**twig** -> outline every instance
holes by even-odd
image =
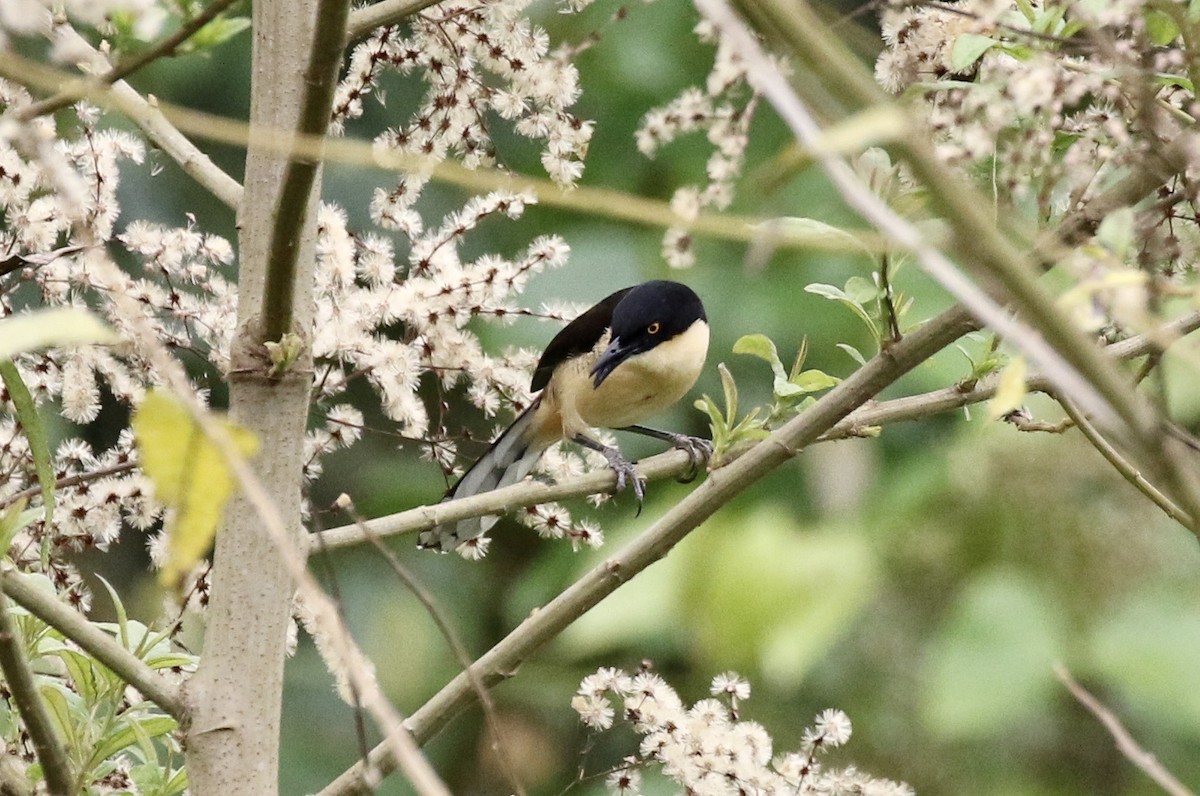
[[[1059,663],[1054,666],[1054,673],[1075,699],[1101,723],[1114,739],[1118,751],[1135,766],[1154,781],[1164,791],[1172,796],[1194,796],[1193,792],[1170,773],[1153,754],[1143,749],[1123,725],[1119,718],[1074,679],[1065,665]]]
[[[223,171],[168,120],[155,102],[151,103],[124,81],[118,81],[109,87],[101,87],[79,78],[73,78],[58,70],[50,69],[20,57],[11,52],[0,51],[0,74],[16,81],[57,90],[65,83],[69,86],[61,90],[76,99],[87,98],[104,107],[114,108],[135,123],[151,141],[176,162],[183,171],[227,206],[236,209],[240,203],[242,189],[239,183]],[[107,60],[78,33],[65,24],[55,30],[71,51],[87,53],[95,69],[107,69]]]
[[[481,681],[491,684],[510,676],[522,661],[631,578],[656,561],[727,502],[794,455],[889,384],[928,357],[976,327],[964,310],[957,308],[942,313],[869,362],[803,412],[738,459],[714,473],[625,548],[606,559],[533,614],[473,665]],[[410,717],[407,724],[416,739],[424,742],[470,701],[473,692],[468,674],[461,673]],[[359,762],[321,791],[319,796],[336,796],[364,792],[363,767]],[[372,770],[387,773],[394,765],[382,744],[371,751]]]
[[[59,601],[55,596],[41,589],[31,577],[20,573],[10,567],[2,567],[0,571],[0,590],[15,602],[77,644],[164,711],[182,724],[186,722],[188,715],[187,709],[177,690],[157,673],[110,636],[96,627],[78,612]]]
[[[299,233],[314,197],[312,193],[323,154],[319,150],[310,156],[297,153],[290,158],[283,172],[271,231],[263,303],[262,342],[280,341],[284,334],[292,331],[297,258],[300,254]],[[329,126],[349,7],[348,0],[318,0],[314,38],[305,71],[306,85],[295,133],[322,139]],[[255,136],[251,145],[258,144]]]
[[[152,47],[128,59],[124,59],[108,71],[92,80],[99,84],[110,85],[134,73],[158,58],[173,55],[180,46],[238,0],[214,0],[204,11],[186,22],[175,32]],[[74,102],[77,97],[74,92],[63,91],[52,97],[22,108],[18,115],[19,120],[27,121],[56,111]]]
[[[407,590],[411,592],[423,606],[446,641],[459,664],[467,675],[483,710],[493,749],[509,782],[517,796],[525,796],[526,792],[505,749],[495,706],[488,689],[473,668],[471,655],[431,593],[404,566],[396,555],[365,527],[362,520],[356,516],[356,523],[363,528],[363,532],[369,542],[384,559]],[[344,507],[352,513],[356,511],[344,494],[345,501],[339,500],[339,504],[345,503]],[[369,755],[364,754],[364,762],[369,760]]]
[[[1073,402],[1064,397],[1058,397],[1058,402],[1084,436],[1121,476],[1162,509],[1167,515],[1200,537],[1200,531],[1192,517],[1152,484],[1110,443],[1103,436]]]
[[[379,27],[396,24],[428,7],[437,4],[441,0],[383,0],[374,4],[352,11],[349,17],[346,32],[346,42],[350,43],[366,36]]]
[[[70,764],[57,735],[50,715],[39,691],[12,619],[7,601],[0,591],[0,668],[40,763],[48,791],[55,796],[69,796],[73,790]]]
[[[56,490],[60,490],[65,487],[81,484],[129,471],[137,468],[138,463],[131,461],[118,464],[78,474],[57,479],[55,483]],[[42,493],[42,487],[34,486],[0,499],[0,510],[5,508],[23,499],[34,497]]]
[[[337,527],[319,532],[322,544],[332,549],[364,543],[367,533],[380,537],[412,533],[439,525],[491,514],[502,514],[521,507],[614,491],[616,479],[609,469],[590,472],[555,484],[530,480],[467,498],[422,506],[364,522]],[[996,392],[997,378],[993,376],[981,381],[971,389],[952,387],[866,405],[856,410],[819,437],[818,442],[861,436],[864,430],[872,427],[922,419],[936,414],[989,400]],[[1153,330],[1106,347],[1105,351],[1111,358],[1125,360],[1160,351],[1172,342],[1200,328],[1200,311],[1192,311]],[[648,481],[677,477],[690,467],[690,458],[682,451],[674,450],[637,462],[638,473]],[[1031,373],[1026,386],[1030,391],[1049,392],[1053,385],[1044,377]]]

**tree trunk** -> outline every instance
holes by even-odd
[[[190,791],[197,796],[243,794],[270,796],[278,792],[279,728],[286,638],[294,587],[280,556],[248,502],[240,498],[231,501],[216,545],[207,628],[201,664],[186,689],[193,716],[187,739]],[[304,340],[303,354],[280,379],[269,376],[266,354],[259,342],[272,225],[286,159],[252,141],[248,152],[244,196],[240,211],[238,332],[234,341],[230,379],[231,414],[235,421],[257,433],[262,447],[253,467],[275,501],[286,524],[300,530],[302,448],[312,375],[309,341],[313,312],[315,201],[321,187],[318,174],[303,225],[295,231],[300,246],[294,289],[295,322],[292,327]],[[253,4],[253,36],[251,125],[256,132],[271,131],[272,140],[284,139],[295,128],[305,89],[304,72],[313,37],[314,1],[257,0]]]

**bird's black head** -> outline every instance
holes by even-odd
[[[613,309],[610,343],[591,370],[596,388],[620,364],[631,357],[647,351],[685,332],[697,321],[706,322],[706,315],[700,298],[687,286],[673,281],[658,280],[647,282],[632,288]]]

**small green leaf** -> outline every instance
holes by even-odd
[[[722,383],[724,395],[726,403],[726,416],[728,425],[731,425],[736,417],[738,405],[738,391],[736,383],[728,369],[723,362],[717,366]]]
[[[99,762],[108,758],[138,742],[140,737],[156,737],[172,731],[178,726],[176,720],[168,716],[151,715],[142,717],[130,718],[117,725],[117,729],[101,740],[92,755],[92,760]]]
[[[1151,40],[1157,46],[1166,46],[1170,44],[1181,34],[1177,25],[1170,15],[1158,9],[1150,9],[1145,12],[1145,25]]]
[[[216,47],[224,43],[250,27],[252,21],[247,17],[239,16],[235,17],[218,17],[205,25],[188,40],[186,49],[181,48],[182,52],[193,51],[202,52]]]
[[[126,611],[118,594],[109,582],[98,574],[96,577],[100,580],[108,593],[113,605],[117,621],[117,625],[120,641],[125,648],[132,651],[128,629],[128,619]]]
[[[970,33],[965,33],[958,36],[955,40],[951,52],[950,65],[953,72],[965,72],[971,67],[989,50],[998,44],[997,40],[982,35]]]
[[[811,369],[798,374],[792,381],[803,393],[819,392],[836,386],[841,380],[819,370]]]
[[[805,291],[812,294],[839,301],[851,301],[852,299],[841,289],[835,286],[821,283],[812,283],[805,286]]]
[[[64,648],[50,651],[46,655],[58,657],[64,665],[77,693],[82,697],[87,704],[93,705],[99,700],[100,690],[97,685],[96,672],[93,666],[93,661],[84,654],[75,650]]]
[[[848,279],[844,288],[845,295],[849,296],[851,300],[860,305],[865,305],[876,300],[880,294],[879,288],[874,282],[859,276],[853,276]]]
[[[766,336],[762,334],[752,334],[743,336],[736,341],[732,349],[734,353],[755,356],[769,363],[773,370],[783,373],[783,366],[773,342]]]
[[[11,359],[0,359],[0,377],[8,392],[30,448],[35,467],[36,476],[42,491],[44,517],[47,527],[52,523],[56,500],[56,481],[47,434],[32,396]],[[8,330],[5,324],[0,330]]]
[[[0,359],[10,359],[16,354],[50,347],[87,344],[113,344],[119,341],[119,337],[90,311],[74,308],[59,308],[40,311],[8,318],[0,322]]]
[[[867,362],[866,358],[853,346],[845,343],[838,343],[837,347],[845,352],[860,365],[866,366]]]
[[[14,537],[41,513],[40,509],[26,510],[27,499],[23,498],[0,511],[0,558],[5,557]]]

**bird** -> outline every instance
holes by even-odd
[[[464,498],[516,483],[531,472],[544,450],[559,440],[567,440],[601,453],[617,476],[617,491],[631,487],[641,508],[645,488],[632,463],[618,449],[599,442],[590,433],[595,427],[626,430],[663,440],[688,452],[695,467],[712,451],[709,440],[637,425],[643,420],[676,403],[693,387],[706,361],[710,330],[702,301],[692,289],[675,281],[653,280],[613,292],[562,328],[545,348],[531,378],[532,402],[448,491],[444,500]],[[449,552],[485,534],[500,518],[486,515],[432,528],[420,533],[418,547]]]

